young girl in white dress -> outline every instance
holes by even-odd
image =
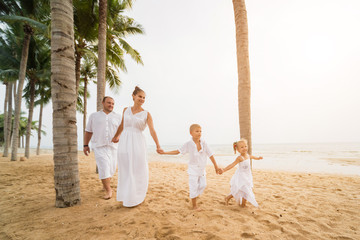
[[[231,187],[230,188],[230,194],[225,197],[225,202],[227,206],[229,201],[229,200],[234,197],[237,203],[243,207],[245,207],[248,200],[254,207],[258,207],[258,203],[256,201],[254,194],[252,190],[253,186],[253,181],[250,162],[250,158],[251,159],[259,160],[264,158],[260,157],[256,157],[248,154],[247,140],[241,139],[240,141],[234,142],[233,147],[236,154],[237,150],[240,154],[233,163],[222,169],[222,173],[231,169],[236,165],[238,165],[238,167],[230,182]]]
[[[146,156],[146,144],[143,132],[147,124],[151,135],[157,147],[157,152],[163,152],[160,146],[150,113],[143,109],[142,106],[145,101],[145,92],[137,86],[132,95],[133,97],[134,105],[124,109],[121,123],[115,135],[112,140],[112,142],[119,142],[118,149],[118,174],[117,197],[117,201],[123,202],[123,206],[128,207],[133,207],[138,205],[144,201],[147,192],[149,179],[148,168],[148,164]]]

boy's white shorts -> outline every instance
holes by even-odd
[[[104,179],[112,177],[115,174],[117,165],[117,149],[110,146],[104,146],[102,147],[97,147],[93,149],[97,166],[98,166],[98,171],[99,179]]]
[[[194,198],[198,197],[201,193],[202,194],[206,186],[206,176],[201,176],[189,175],[189,187],[190,197],[191,199]]]

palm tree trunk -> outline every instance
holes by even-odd
[[[43,103],[41,103],[40,106],[39,120],[38,135],[38,142],[37,144],[36,155],[40,155],[40,151],[41,137],[42,120],[43,108]]]
[[[7,122],[6,126],[6,130],[4,126],[4,137],[5,141],[4,144],[4,148],[3,157],[8,157],[8,150],[11,140],[11,134],[12,116],[12,86],[15,84],[13,83],[8,83],[9,88],[9,92],[7,96],[8,98],[7,102],[8,102],[7,114],[7,118],[5,119],[4,117],[4,122]]]
[[[32,28],[29,25],[25,24],[24,26],[24,30],[25,34],[23,42],[22,54],[21,59],[19,73],[19,81],[18,88],[16,96],[15,105],[15,110],[13,128],[13,139],[12,148],[11,161],[16,161],[17,159],[18,142],[16,142],[20,139],[18,138],[19,134],[19,125],[21,109],[21,105],[23,88],[25,77],[26,72],[28,55],[30,39],[33,32]]]
[[[50,0],[51,16],[51,88],[53,111],[53,128],[54,176],[56,195],[56,199],[55,206],[60,208],[73,206],[81,203],[79,174],[78,167],[77,132],[76,119],[76,104],[77,100],[75,70],[74,41],[73,6],[72,1],[54,0]]]
[[[87,107],[87,76],[85,76],[84,83],[84,107],[83,122],[83,136],[85,136],[86,123]]]
[[[7,129],[8,131],[7,125],[8,105],[9,87],[10,83],[9,83],[5,81],[4,82],[5,87],[6,85],[6,89],[4,103],[4,121],[3,130],[4,142],[4,146],[3,157],[4,155],[5,149],[7,146],[6,147],[7,137]]]
[[[36,80],[34,79],[30,79],[30,99],[29,106],[28,121],[26,129],[26,136],[25,153],[25,157],[28,158],[30,157],[30,141],[32,122],[34,105],[35,93],[35,84]]]
[[[239,116],[240,134],[241,138],[247,139],[248,143],[248,150],[251,155],[252,150],[251,129],[251,115],[250,100],[251,96],[250,73],[249,55],[248,42],[248,30],[247,13],[245,4],[245,0],[233,0],[234,12],[235,17],[236,35],[237,56],[238,72],[238,94]]]
[[[76,84],[76,93],[78,96],[78,92],[80,81],[80,75],[81,59],[82,57],[80,52],[77,49],[75,52],[76,61],[75,59],[75,68]]]
[[[13,84],[13,92],[14,104],[15,106],[16,97],[17,83],[17,82],[16,80]]]
[[[100,0],[99,3],[99,24],[98,47],[98,66],[97,71],[98,69],[97,78],[97,111],[101,110],[102,108],[102,102],[103,98],[105,95],[105,82],[106,60],[106,45],[107,23],[107,0]]]

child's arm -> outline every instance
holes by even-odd
[[[231,169],[238,164],[238,163],[243,161],[243,158],[240,156],[238,156],[234,162],[230,164],[226,167],[223,169],[222,168],[222,172],[223,172],[227,171]]]
[[[215,159],[213,155],[210,157],[210,159],[212,162],[214,166],[216,173],[217,174],[221,173],[219,172],[219,168],[218,167]]]
[[[259,160],[260,160],[264,158],[262,156],[256,157],[251,155],[250,158],[250,159]]]
[[[160,154],[175,155],[181,154],[180,153],[180,151],[178,150],[174,150],[172,151],[166,151],[168,152],[165,151]]]

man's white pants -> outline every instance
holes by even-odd
[[[115,174],[117,165],[117,149],[113,147],[109,146],[103,146],[101,147],[97,147],[93,149],[95,156],[96,163],[98,167],[98,171],[99,179],[104,179],[112,177]]]
[[[202,194],[206,186],[206,177],[205,175],[201,176],[189,175],[189,185],[190,199],[195,198]]]

